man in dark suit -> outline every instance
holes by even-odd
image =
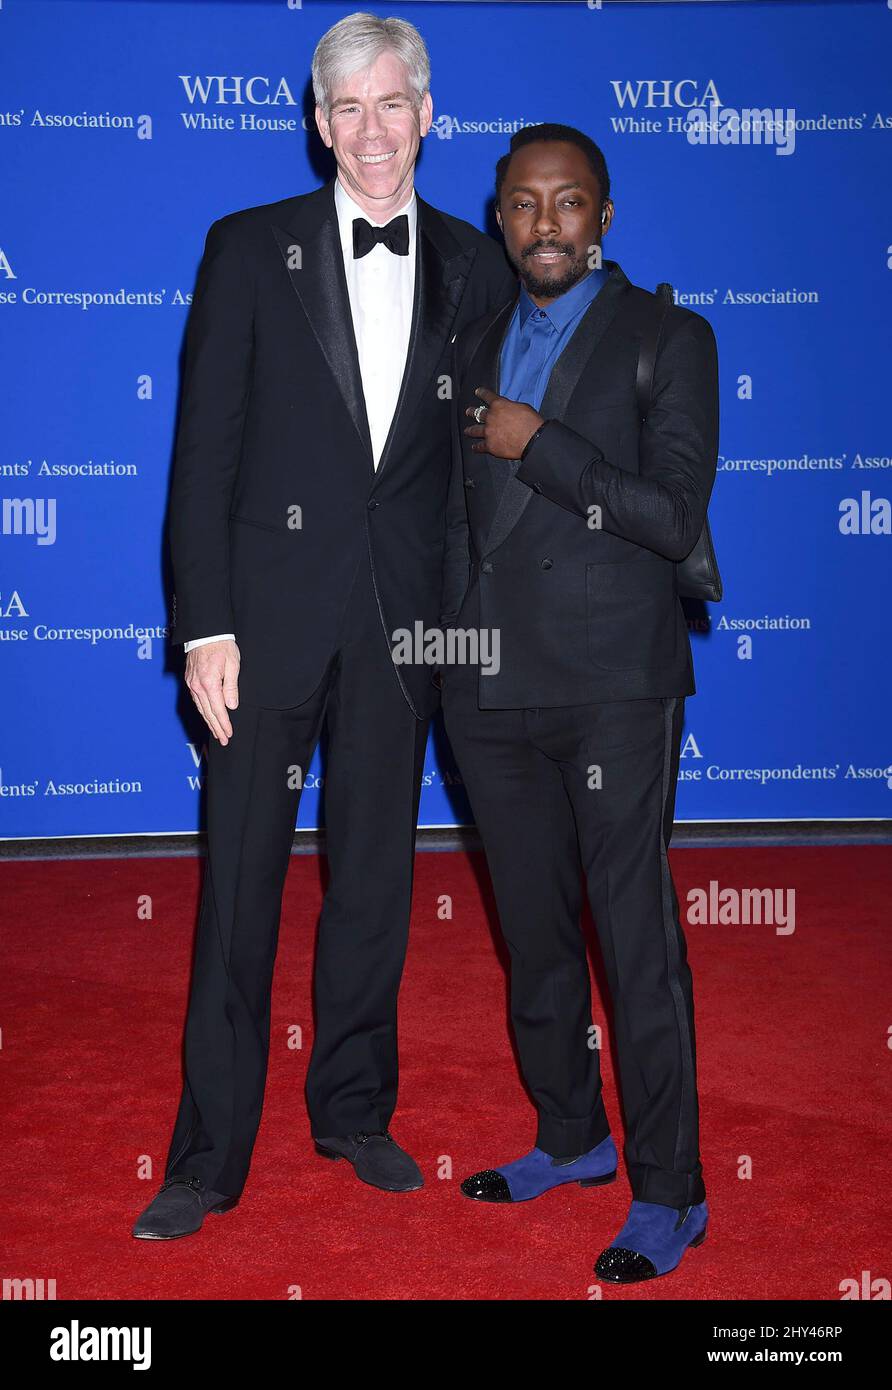
[[[496,634],[500,659],[487,670],[452,664],[444,674],[445,722],[484,843],[511,963],[511,1012],[523,1073],[538,1110],[536,1148],[522,1157],[466,1178],[461,1190],[478,1201],[522,1202],[568,1181],[594,1186],[616,1178],[617,1156],[604,1107],[591,1012],[589,975],[581,927],[581,861],[610,987],[626,1125],[625,1156],[634,1199],[628,1220],[595,1269],[605,1279],[627,1282],[668,1272],[705,1234],[707,1212],[699,1152],[692,983],[668,860],[685,697],[695,691],[687,628],[677,592],[676,565],[698,541],[714,479],[717,450],[717,367],[713,332],[701,316],[670,306],[656,359],[650,409],[641,421],[636,401],[639,343],[655,297],[631,285],[618,264],[601,260],[601,240],[614,215],[604,155],[590,139],[570,126],[544,125],[519,131],[497,169],[497,216],[522,287],[513,303],[459,334],[454,355],[456,464],[451,491],[444,625]]]
[[[320,41],[312,61],[317,125],[337,164],[337,177],[316,192],[222,217],[209,231],[191,310],[171,503],[171,544],[176,594],[174,640],[186,645],[186,683],[212,734],[207,767],[208,856],[185,1038],[185,1080],[162,1189],[133,1228],[139,1238],[169,1239],[196,1231],[207,1213],[233,1207],[245,1183],[262,1106],[269,1046],[270,992],[283,890],[302,782],[324,725],[328,733],[325,799],[330,882],[320,920],[314,985],[317,1021],[307,1084],[311,1129],[320,1155],[347,1159],[364,1182],[389,1191],[417,1190],[423,1175],[388,1132],[397,1094],[397,996],[407,941],[418,799],[428,720],[440,697],[430,667],[394,664],[390,634],[439,617],[450,456],[449,352],[457,330],[512,295],[514,283],[500,247],[468,224],[436,210],[413,192],[419,141],[431,128],[430,68],[422,36],[406,21],[356,14],[339,21]]]

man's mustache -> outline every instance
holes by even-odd
[[[571,258],[575,256],[575,246],[571,244],[541,243],[536,243],[524,249],[521,253],[521,258],[526,258],[535,254],[541,251],[555,251],[562,252]]]

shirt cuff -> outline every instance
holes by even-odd
[[[183,644],[184,648],[184,652],[188,652],[192,649],[214,642],[226,640],[235,640],[234,634],[229,633],[222,634],[188,641]]]

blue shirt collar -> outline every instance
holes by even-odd
[[[600,289],[607,274],[605,268],[592,270],[580,281],[542,310],[546,315],[557,332],[561,332],[580,311],[591,303]],[[520,326],[524,327],[530,314],[540,308],[533,301],[521,283],[519,295],[519,310]]]

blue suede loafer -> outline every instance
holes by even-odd
[[[612,1137],[608,1137],[587,1153],[571,1160],[557,1159],[537,1148],[519,1159],[495,1169],[480,1171],[461,1182],[461,1193],[474,1200],[495,1203],[514,1203],[533,1199],[556,1187],[574,1182],[585,1188],[604,1185],[615,1181],[617,1168],[617,1153]]]
[[[605,1280],[618,1283],[632,1283],[650,1279],[669,1273],[677,1267],[687,1249],[701,1245],[706,1238],[708,1211],[706,1202],[680,1209],[657,1204],[633,1200],[627,1221],[610,1247],[602,1252],[595,1266],[595,1273]]]

